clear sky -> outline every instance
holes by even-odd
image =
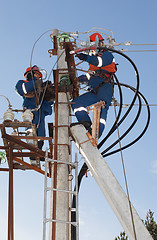
[[[117,43],[128,41],[138,44],[147,43],[157,43],[157,34],[156,29],[157,17],[156,13],[157,5],[157,0],[143,1],[128,0],[98,1],[52,1],[48,0],[20,1],[7,1],[1,0],[0,17],[0,30],[1,34],[0,43],[0,58],[1,80],[0,95],[4,95],[8,97],[14,109],[22,109],[22,98],[15,93],[15,85],[18,80],[23,78],[23,74],[25,70],[30,64],[30,58],[33,45],[38,38],[45,32],[52,29],[58,29],[66,32],[85,32],[94,27],[109,29],[113,31]],[[157,193],[157,156],[156,139],[157,127],[156,128],[157,117],[156,106],[151,106],[151,121],[148,130],[142,139],[137,143],[123,152],[124,159],[129,189],[130,198],[140,217],[144,220],[149,207],[155,214],[157,220],[157,207],[156,203]],[[30,171],[15,171],[14,176],[14,196],[15,240],[37,240],[42,239],[43,195],[44,177],[37,173]],[[80,240],[86,240],[88,239],[93,240],[97,239],[112,240],[123,230],[116,217],[99,188],[92,177],[88,173],[88,178],[84,178],[80,191],[79,202],[80,228]],[[156,64],[157,52],[128,52],[127,54],[135,63],[138,69],[140,76],[140,90],[146,98],[150,104],[157,104],[157,98],[156,91],[157,87]],[[47,52],[52,46],[51,40],[49,36],[52,32],[47,32],[35,46],[32,63],[44,68],[50,73],[52,67],[55,61],[55,57],[50,58]],[[0,171],[0,239],[3,240],[7,239],[7,213],[8,173]],[[117,74],[119,81],[125,83],[129,84],[135,87],[136,83],[134,71],[128,62],[115,54],[114,54],[117,63],[119,63]],[[125,187],[120,154],[116,154],[105,159],[125,191]],[[144,106],[142,115],[137,126],[127,138],[122,143],[122,145],[135,138],[137,133],[146,119],[146,112]],[[2,117],[8,106],[6,100],[0,96],[0,118],[2,123]],[[130,50],[157,49],[157,46],[122,46]],[[108,118],[105,134],[112,124],[114,116],[112,106]],[[132,122],[133,112],[126,122],[120,129],[122,134],[127,126]],[[125,93],[125,103],[129,103],[130,98],[127,90]],[[84,162],[79,155],[80,162],[79,167]],[[47,121],[53,121],[53,115]],[[106,142],[104,148],[109,145]],[[21,118],[20,113],[17,118]],[[113,142],[112,137],[109,141]]]

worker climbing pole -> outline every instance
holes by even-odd
[[[144,227],[143,230],[143,237],[140,228],[142,228],[142,223],[136,212],[133,210],[133,206],[130,205],[130,209],[127,213],[120,210],[120,205],[115,211],[113,206],[107,195],[111,191],[108,189],[105,195],[112,207],[123,226],[126,231],[131,239],[151,239],[150,235]],[[99,172],[100,168],[102,171],[102,166],[101,162],[97,170],[96,171],[96,166],[98,163],[92,160],[94,155],[98,162],[99,156],[96,157],[96,152],[89,156],[88,157],[88,152],[90,153],[92,151],[92,147],[86,146],[88,142],[87,138],[83,138],[83,133],[78,137],[79,133],[83,131],[77,127],[77,124],[72,125],[72,132],[80,152],[81,152],[85,159],[86,164],[84,164],[81,170],[84,174],[79,173],[79,184],[80,184],[82,177],[85,173],[85,169],[89,168],[93,175],[96,173],[95,179],[99,185],[103,192],[103,187],[101,186],[102,182],[100,178],[96,176],[104,176]],[[139,78],[138,71],[134,63],[126,56],[122,53],[111,48],[107,48],[102,46],[95,46],[95,50],[93,46],[86,48],[82,49],[77,49],[70,53],[76,53],[80,60],[84,60],[90,63],[92,62],[92,58],[87,55],[83,54],[77,54],[81,51],[93,50],[97,51],[97,49],[102,50],[108,51],[115,52],[123,56],[130,61],[136,72],[137,80],[137,84],[136,89],[129,87],[136,93],[133,99],[129,109],[119,123],[118,121],[121,111],[121,107],[118,115],[118,119],[116,115],[116,120],[108,136],[110,136],[113,131],[121,124],[129,113],[137,97],[142,97],[147,104],[146,100],[139,92]],[[79,105],[75,108],[73,107],[75,114],[78,110],[78,117],[80,124],[84,126],[90,133],[91,131],[87,124],[79,117],[80,111],[86,111],[84,107],[87,107],[86,103],[82,101],[83,105]],[[141,138],[145,132],[149,124],[150,117],[149,106],[148,108],[148,119],[145,127],[143,131],[137,139],[127,146],[129,146]],[[120,220],[119,214],[124,216],[126,215],[126,220],[131,214],[132,223],[129,223],[127,219],[125,222]],[[122,137],[119,136],[119,141],[130,131],[135,124],[139,116],[138,114],[134,122]],[[99,71],[102,63],[102,59],[98,59],[97,63],[95,58],[94,64],[98,64],[100,68],[93,72],[98,74],[97,70]],[[121,95],[121,91],[120,86],[118,80],[114,74],[114,70],[112,73],[118,85],[120,90]],[[76,239],[75,236],[75,229],[72,229],[72,239]],[[99,142],[98,149],[102,146],[105,141],[106,140],[102,140],[100,144]],[[93,145],[93,133],[91,138],[89,134],[88,136],[90,141]],[[115,202],[120,194],[121,195],[118,191],[114,200]],[[82,75],[81,78],[84,78],[82,82],[88,81]],[[123,202],[123,207],[127,202],[127,198]],[[73,205],[75,205],[75,197],[74,199]],[[132,225],[125,225],[126,221],[127,223]],[[135,227],[134,220],[136,223],[136,231]],[[86,118],[87,122],[89,122],[88,118]],[[106,168],[105,172],[109,172]],[[77,102],[76,98],[73,100]],[[113,195],[112,195],[111,199],[113,200]],[[90,107],[86,108],[90,110]],[[118,190],[118,184],[116,188]],[[119,213],[117,215],[117,209]],[[112,189],[112,186],[109,188]],[[129,200],[129,194],[128,197]],[[101,74],[103,73],[98,73]],[[122,102],[121,105],[122,107]],[[93,129],[93,124],[92,127]]]

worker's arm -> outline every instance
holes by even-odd
[[[99,67],[110,65],[113,61],[114,57],[113,57],[112,53],[111,53],[107,51],[105,51],[101,56],[97,56],[93,55],[91,56],[83,53],[77,54],[77,56],[80,60],[84,60],[84,61],[88,62],[88,63],[93,65]]]
[[[18,93],[22,96],[24,96],[24,95],[29,93],[30,92],[35,91],[35,87],[34,89],[35,85],[35,82],[31,81],[26,82],[23,80],[19,80],[16,85],[15,88]]]

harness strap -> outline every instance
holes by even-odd
[[[99,84],[95,89],[96,94],[97,94],[101,86],[102,86],[107,83],[111,83],[111,79],[108,79],[108,81],[105,81]]]
[[[113,79],[111,75],[108,79],[105,75],[104,81],[99,84],[94,90],[90,89],[89,89],[92,93],[96,95],[98,92],[101,86],[102,87],[104,84],[109,83],[112,85],[113,85]]]

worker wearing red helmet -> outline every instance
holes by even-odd
[[[32,67],[28,67],[25,72],[24,76],[26,80],[19,80],[16,85],[15,90],[16,88],[17,93],[23,97],[23,105],[24,109],[32,109],[33,115],[33,119],[32,123],[36,125],[37,127],[37,136],[40,136],[45,137],[46,133],[45,132],[45,116],[53,114],[52,113],[52,108],[53,100],[43,99],[42,98],[42,88],[43,84],[42,79],[42,74],[39,68],[35,65]],[[38,144],[40,149],[41,149],[43,145],[43,141],[39,141]],[[52,84],[48,81],[48,85]]]
[[[79,76],[79,82],[86,83],[89,87],[87,93],[81,95],[73,100],[72,108],[79,123],[75,123],[71,125],[79,124],[83,124],[88,131],[91,131],[91,127],[92,123],[90,118],[87,112],[87,107],[98,102],[103,101],[106,103],[105,108],[101,109],[100,119],[99,132],[99,137],[101,136],[106,124],[107,113],[112,100],[113,92],[113,80],[112,75],[116,72],[115,60],[111,52],[102,50],[97,55],[96,51],[92,51],[92,54],[88,54],[82,53],[75,55],[81,60],[83,60],[89,63],[89,69],[87,74]],[[90,42],[99,42],[99,46],[102,46],[104,39],[99,33],[95,33],[90,36]]]
[[[93,33],[90,37],[90,41],[93,42],[97,41],[96,40],[96,37],[98,37],[99,41],[99,43],[103,42],[104,40],[102,36],[100,35],[102,34],[97,33]]]

